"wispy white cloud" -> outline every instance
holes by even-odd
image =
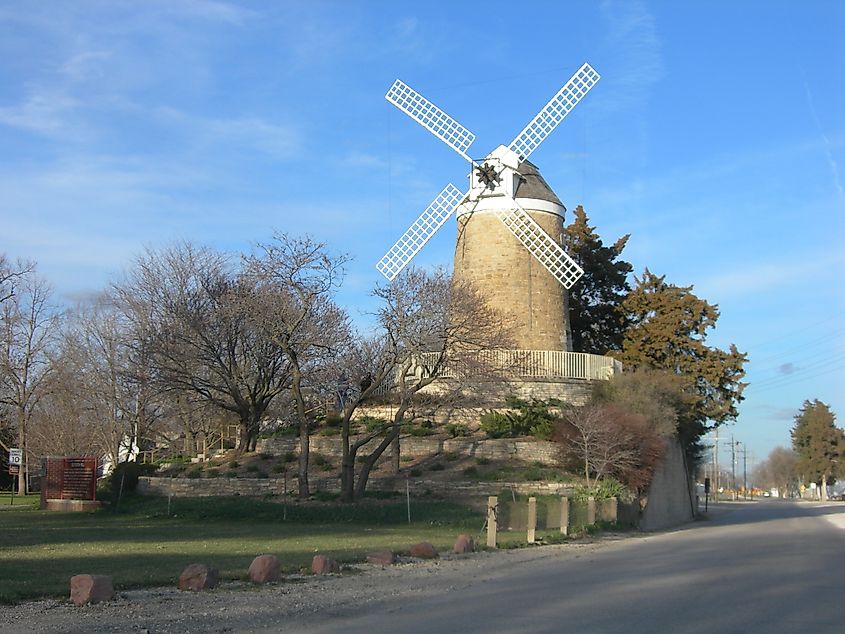
[[[629,109],[633,107],[644,107],[652,90],[652,86],[664,76],[664,64],[662,58],[662,48],[655,19],[644,3],[637,0],[625,1],[607,0],[601,4],[602,13],[607,23],[606,50],[615,73],[610,83],[610,90],[604,85],[605,93],[596,108]]]
[[[65,136],[66,132],[66,116],[80,105],[75,98],[59,93],[40,93],[29,95],[22,103],[12,106],[0,107],[0,124],[46,136],[54,136],[58,134]]]
[[[825,155],[831,174],[833,186],[838,194],[840,202],[845,206],[845,192],[840,175],[840,170],[838,164],[833,155],[831,144],[830,140],[824,131],[815,106],[809,85],[805,79],[804,84],[805,92],[809,109],[814,122],[820,134],[823,143]]]
[[[238,148],[254,150],[278,160],[287,160],[295,157],[302,147],[300,127],[269,122],[257,117],[211,118],[170,107],[156,108],[156,116],[178,134],[188,137],[192,143],[206,147],[211,146],[227,146],[233,150]]]
[[[699,280],[696,284],[696,288],[702,290],[705,296],[724,298],[750,296],[780,288],[789,287],[828,275],[830,271],[840,271],[845,265],[845,253],[838,249],[832,249],[826,252],[815,251],[808,253],[779,251],[771,254],[771,259],[757,262],[744,262],[741,268],[721,272]]]

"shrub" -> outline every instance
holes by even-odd
[[[235,469],[239,467],[240,463],[236,460],[231,460],[228,464],[229,468],[231,469]]]
[[[416,437],[423,437],[432,435],[436,433],[434,429],[426,427],[420,426],[412,426],[409,430],[409,435]]]
[[[471,466],[463,469],[463,475],[474,478],[480,475],[478,468],[475,466]]]
[[[384,419],[370,416],[362,416],[356,419],[356,423],[363,425],[367,432],[371,433],[380,429],[381,428],[388,429],[388,421]]]
[[[275,473],[284,473],[286,470],[286,466],[282,464],[277,464],[272,468],[272,472]]]
[[[513,416],[508,413],[503,413],[494,411],[490,411],[480,415],[480,428],[491,438],[498,438],[511,437],[519,434],[515,432]]]
[[[255,473],[260,471],[260,469],[257,465],[253,464],[251,464],[246,467],[246,471],[251,473]]]
[[[544,439],[551,439],[554,431],[556,417],[550,413],[548,406],[545,402],[538,400],[527,401],[510,396],[506,401],[508,406],[516,411],[504,412],[488,411],[480,417],[481,428],[489,437],[494,438],[512,437],[524,435],[531,435]]]
[[[111,489],[116,493],[121,489],[121,480],[122,482],[122,489],[124,493],[133,492],[137,489],[138,480],[141,476],[153,474],[157,469],[157,465],[132,462],[126,462],[117,464],[110,477]]]
[[[453,438],[461,437],[465,437],[469,435],[469,432],[467,426],[461,424],[449,423],[445,426],[446,433]]]
[[[429,468],[432,471],[441,471],[445,469],[445,465],[439,462],[438,462],[431,464]]]
[[[312,462],[316,465],[321,467],[331,463],[325,456],[316,453],[311,456]]]
[[[259,454],[259,457],[263,460],[268,460],[274,458],[273,454],[267,452],[263,452]]]
[[[297,460],[297,455],[295,452],[289,451],[288,450],[283,457],[284,462],[288,463],[293,462]]]
[[[412,477],[419,477],[423,474],[422,473],[421,469],[417,468],[414,468],[409,471],[409,475]]]
[[[488,465],[490,464],[490,460],[488,458],[484,457],[480,457],[476,459],[476,464],[480,465],[481,466]]]

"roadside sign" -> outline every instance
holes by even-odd
[[[23,461],[23,454],[22,449],[18,448],[9,448],[9,465],[15,465],[20,466]]]
[[[8,471],[10,475],[18,475],[20,471],[20,466],[18,465],[14,465],[10,464],[8,468]]]

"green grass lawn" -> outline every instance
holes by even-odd
[[[317,503],[283,505],[245,498],[173,499],[170,517],[166,513],[166,498],[135,498],[124,499],[118,514],[106,509],[88,513],[43,512],[31,506],[0,510],[0,602],[8,603],[45,596],[67,597],[70,577],[81,573],[112,575],[117,590],[152,585],[174,585],[183,567],[195,562],[207,563],[219,569],[222,579],[244,579],[251,560],[258,554],[275,554],[281,559],[285,573],[309,568],[314,553],[326,554],[342,562],[363,561],[367,552],[382,549],[406,552],[413,543],[426,540],[442,550],[450,548],[459,532],[469,532],[478,538],[483,522],[482,513],[448,502],[419,502],[412,505],[412,524],[407,523],[407,509],[403,502],[370,500],[360,505],[321,504]]]

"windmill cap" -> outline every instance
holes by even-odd
[[[562,207],[565,212],[565,207],[544,179],[535,165],[528,160],[524,160],[519,164],[518,171],[522,177],[521,181],[516,189],[515,198],[526,199],[536,199],[551,202]]]

